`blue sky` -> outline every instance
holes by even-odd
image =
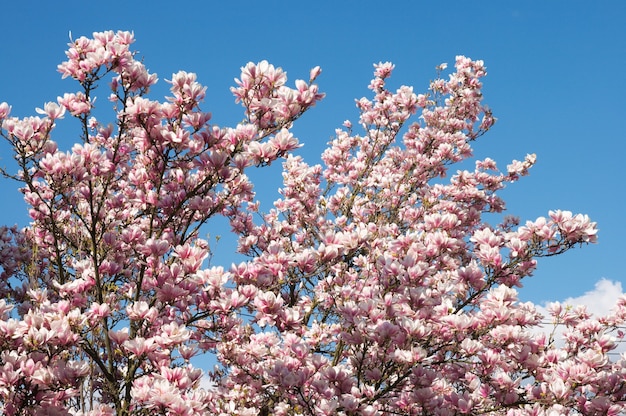
[[[292,83],[296,78],[308,78],[308,69],[319,64],[324,72],[317,82],[328,97],[300,121],[293,131],[305,145],[300,151],[311,164],[317,162],[326,143],[345,119],[358,120],[353,99],[368,95],[367,87],[374,62],[391,61],[396,64],[391,86],[412,85],[420,93],[435,75],[435,66],[444,62],[452,64],[457,54],[485,60],[489,74],[485,80],[485,101],[493,110],[499,122],[476,146],[476,157],[493,157],[503,170],[512,159],[522,159],[526,153],[536,153],[539,161],[528,176],[504,192],[510,212],[525,220],[546,214],[551,209],[565,209],[589,214],[600,225],[599,244],[578,249],[563,256],[542,260],[536,276],[526,281],[521,298],[538,302],[576,297],[592,289],[601,277],[626,284],[622,261],[626,231],[623,215],[625,198],[623,163],[626,147],[624,123],[626,88],[626,1],[528,1],[524,2],[470,1],[423,2],[419,1],[244,1],[230,2],[192,1],[84,2],[14,1],[3,4],[0,49],[0,100],[13,105],[13,116],[34,115],[34,108],[78,87],[71,80],[62,80],[55,67],[63,60],[70,30],[75,37],[109,29],[135,31],[136,47],[148,68],[159,75],[160,83],[151,96],[157,100],[168,94],[164,80],[180,69],[197,73],[200,82],[209,88],[204,109],[213,113],[213,123],[224,126],[236,124],[243,116],[228,90],[243,64],[264,59],[286,70]],[[25,225],[28,219],[15,183],[0,179],[0,223]],[[76,126],[68,119],[60,121],[56,140],[65,149],[78,139]],[[275,168],[265,171],[260,178],[264,184],[279,184],[280,171]],[[11,155],[5,142],[0,144],[0,166],[11,166]],[[227,254],[214,260],[230,264]]]

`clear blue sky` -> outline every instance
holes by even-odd
[[[626,1],[536,1],[516,2],[494,1],[325,1],[309,2],[287,1],[153,1],[83,2],[13,1],[3,4],[0,49],[0,100],[12,104],[14,116],[34,115],[34,108],[78,87],[71,80],[62,80],[55,67],[63,60],[69,32],[75,37],[109,29],[135,31],[136,45],[148,68],[162,80],[151,97],[161,99],[168,89],[163,80],[179,69],[195,72],[209,90],[204,109],[213,112],[215,124],[232,125],[243,118],[228,89],[244,63],[266,59],[286,70],[291,81],[308,77],[308,69],[319,64],[324,70],[318,81],[327,98],[302,119],[294,131],[305,145],[301,152],[313,164],[329,139],[345,119],[357,120],[354,98],[365,97],[374,62],[391,61],[397,65],[391,83],[414,85],[418,93],[424,90],[441,62],[453,63],[457,54],[485,60],[489,74],[485,81],[485,100],[500,120],[476,147],[476,156],[494,158],[503,170],[511,160],[523,158],[526,153],[537,153],[538,162],[531,174],[505,192],[510,213],[531,220],[553,208],[588,213],[600,225],[599,244],[542,261],[535,277],[527,280],[521,296],[532,301],[554,300],[582,294],[603,277],[626,284],[623,261],[626,230],[624,219],[626,135],[624,125],[626,105]],[[25,225],[28,220],[15,183],[0,179],[0,223]],[[77,139],[75,125],[65,119],[54,139],[67,149]],[[5,143],[0,143],[0,165],[9,167],[11,156]],[[264,183],[278,181],[281,173],[276,169],[264,173]],[[218,262],[230,263],[230,258],[219,256]]]

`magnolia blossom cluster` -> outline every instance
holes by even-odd
[[[322,156],[324,165],[308,165],[300,156],[288,156],[284,166],[282,197],[258,226],[250,218],[236,229],[241,235],[239,250],[250,255],[252,260],[232,267],[229,275],[238,287],[255,287],[256,295],[248,305],[253,317],[232,343],[218,345],[218,356],[223,367],[215,389],[228,401],[214,413],[295,415],[480,414],[541,415],[546,414],[618,414],[624,410],[626,361],[610,357],[626,313],[623,299],[611,316],[593,319],[582,308],[573,313],[553,309],[554,324],[566,326],[564,348],[549,332],[536,330],[548,317],[541,317],[532,304],[518,302],[515,288],[535,270],[537,257],[557,255],[579,244],[595,242],[597,229],[587,216],[559,210],[521,226],[516,218],[506,217],[501,224],[489,224],[484,214],[504,212],[505,204],[497,192],[526,174],[537,158],[531,154],[500,172],[492,159],[477,160],[474,171],[459,170],[447,179],[449,166],[471,157],[471,144],[494,124],[492,113],[482,105],[481,79],[486,73],[482,62],[459,57],[450,78],[434,80],[428,93],[419,95],[403,85],[394,92],[385,87],[394,67],[389,63],[374,65],[373,98],[357,100],[363,134],[355,134],[348,120]]]
[[[303,80],[297,80],[295,90],[285,86],[287,75],[281,68],[276,68],[266,61],[262,61],[256,65],[250,62],[243,68],[240,79],[235,79],[237,86],[231,88],[237,102],[241,102],[246,109],[246,115],[263,129],[274,129],[289,125],[296,118],[322,97],[318,91],[318,87],[313,83],[322,71],[318,66],[310,70],[310,78],[308,83]]]
[[[199,106],[207,91],[192,73],[179,71],[168,80],[171,95],[162,102],[149,98],[149,89],[158,79],[133,57],[131,32],[106,32],[73,40],[59,71],[78,82],[80,90],[43,105],[36,117],[12,118],[9,104],[0,104],[1,134],[12,147],[20,170],[11,176],[20,181],[32,221],[26,229],[0,227],[0,405],[5,415],[388,415],[504,414],[509,415],[596,414],[616,415],[626,411],[626,360],[612,356],[626,318],[626,299],[621,299],[610,316],[592,317],[583,309],[554,304],[545,318],[531,304],[519,302],[514,288],[534,271],[538,257],[555,255],[596,240],[596,226],[587,216],[559,210],[522,225],[512,216],[495,225],[487,221],[506,209],[498,191],[528,173],[536,156],[513,162],[502,173],[492,159],[476,161],[474,169],[449,172],[449,167],[472,156],[471,146],[496,120],[482,102],[483,63],[459,56],[448,79],[437,78],[423,95],[404,85],[392,91],[387,85],[394,68],[390,62],[375,65],[371,97],[358,100],[360,134],[346,121],[321,157],[324,165],[310,165],[292,152],[300,145],[289,129],[295,120],[322,98],[315,81],[321,69],[313,68],[308,79],[288,88],[286,73],[266,62],[245,65],[231,92],[244,109],[245,121],[232,128],[217,127]],[[200,237],[216,215],[227,218],[248,261],[227,267],[212,264],[210,244]],[[282,196],[271,211],[261,215],[246,168],[266,165],[284,157]],[[56,122],[69,116],[79,120],[81,141],[65,152],[51,138]],[[112,123],[103,123],[92,111],[98,84],[105,88],[114,108]],[[213,353],[219,364],[213,371],[194,367],[194,357]],[[564,328],[562,340],[536,328],[547,319]]]
[[[80,90],[65,94],[37,109],[38,117],[12,118],[9,104],[0,104],[2,135],[14,150],[19,172],[4,172],[23,183],[22,189],[32,222],[26,229],[0,228],[0,292],[0,401],[3,415],[46,414],[130,415],[151,413],[179,415],[203,414],[217,398],[199,387],[204,373],[190,363],[195,356],[211,351],[241,325],[235,310],[254,300],[255,290],[233,289],[219,269],[206,269],[211,247],[199,237],[201,228],[214,216],[222,215],[237,223],[241,205],[253,200],[254,190],[245,173],[248,167],[267,165],[299,146],[289,129],[294,121],[323,97],[312,80],[320,71],[314,68],[310,82],[297,81],[295,90],[287,86],[285,72],[264,62],[243,67],[242,81],[235,93],[244,106],[247,120],[231,128],[210,124],[211,115],[199,107],[207,92],[193,73],[181,71],[170,77],[170,96],[160,102],[149,97],[149,90],[158,80],[131,51],[132,32],[105,32],[71,41],[66,60],[58,67],[62,75],[76,80]],[[80,122],[82,140],[67,151],[60,150],[51,137],[56,123],[68,115]],[[93,105],[100,91],[113,103],[112,123],[95,117]],[[252,72],[255,81],[247,83]]]

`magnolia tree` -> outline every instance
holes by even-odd
[[[0,229],[0,401],[4,415],[291,415],[618,414],[626,409],[626,361],[610,356],[626,316],[626,298],[620,301],[610,316],[593,318],[583,309],[554,305],[543,318],[531,304],[518,302],[515,287],[535,270],[536,258],[555,255],[596,240],[596,225],[586,216],[558,210],[520,226],[515,218],[499,216],[505,206],[497,191],[526,174],[536,159],[532,154],[499,172],[493,159],[478,160],[473,171],[448,172],[451,165],[472,157],[471,143],[493,126],[494,118],[480,100],[484,63],[458,56],[453,73],[432,82],[428,93],[419,95],[404,86],[393,92],[385,86],[394,66],[388,63],[375,65],[371,99],[357,100],[359,134],[347,121],[322,155],[323,165],[309,165],[290,152],[300,145],[290,131],[294,121],[323,97],[314,82],[321,70],[313,68],[308,82],[300,80],[288,88],[284,71],[265,62],[247,64],[231,90],[244,109],[244,121],[232,128],[217,127],[198,106],[206,92],[192,73],[179,72],[171,76],[171,95],[162,102],[146,98],[157,80],[129,49],[134,37],[128,32],[104,32],[72,41],[59,71],[78,82],[79,88],[38,109],[39,117],[11,118],[8,103],[0,104],[2,135],[12,147],[19,171],[4,173],[20,181],[32,222],[25,229]],[[211,264],[209,242],[199,238],[215,215],[227,218],[248,261],[225,268]],[[284,184],[271,212],[261,213],[246,169],[268,165],[284,157]],[[66,115],[79,120],[81,141],[65,152],[51,139],[55,121]],[[96,117],[94,103],[98,86],[106,91],[115,113],[108,123]],[[191,363],[202,354],[213,354],[219,365],[205,373]],[[537,330],[546,321],[563,328],[561,341],[549,329]],[[492,218],[504,218],[501,224],[488,223]],[[210,389],[201,379],[211,377]]]

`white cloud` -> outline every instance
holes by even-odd
[[[215,388],[215,384],[205,372],[200,380],[199,387],[208,391],[212,390]]]
[[[621,282],[616,282],[603,278],[595,284],[594,289],[586,292],[582,295],[577,297],[570,297],[563,300],[557,300],[563,305],[575,307],[581,305],[586,306],[588,312],[597,318],[609,314],[615,306],[617,301],[624,293]],[[546,302],[541,305],[535,305],[540,313],[548,318],[547,307],[551,302]]]
[[[567,298],[559,301],[562,305],[566,305],[574,307],[581,305],[586,306],[588,312],[597,318],[608,315],[615,306],[617,301],[624,293],[621,282],[617,282],[603,278],[595,284],[594,289],[586,292],[580,296]],[[546,308],[550,302],[546,302],[542,305],[536,305],[537,310],[544,316],[546,322],[543,327],[538,329],[540,331],[551,331],[554,329],[552,325],[548,323],[550,319],[550,315]],[[561,345],[560,338],[561,328],[557,328],[555,332],[557,345]],[[626,344],[620,343],[616,352],[626,352]]]
[[[585,293],[578,297],[566,299],[560,303],[574,306],[581,305],[585,305],[588,311],[596,317],[604,316],[611,312],[619,297],[624,295],[621,282],[614,282],[604,278],[596,282],[594,289]]]

